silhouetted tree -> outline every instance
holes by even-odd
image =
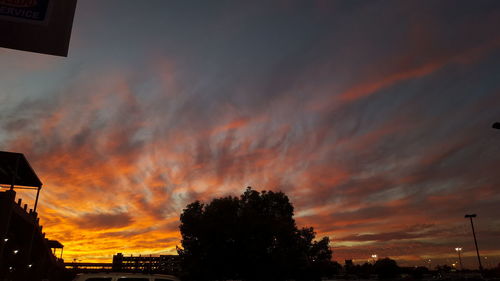
[[[370,278],[370,276],[373,272],[373,264],[369,263],[363,263],[365,264],[361,265],[359,275],[364,278]]]
[[[396,261],[389,258],[386,258],[382,259],[378,259],[374,265],[374,270],[380,279],[396,278],[395,277],[399,276],[400,272],[400,268],[397,264]]]
[[[373,265],[365,262],[365,263],[361,265],[359,264],[346,263],[345,269],[345,273],[349,275],[356,275],[356,277],[363,279],[369,279],[371,274],[373,274]]]
[[[305,254],[306,260],[302,268],[295,277],[296,279],[307,280],[319,280],[323,277],[331,277],[340,271],[341,267],[338,263],[331,261],[332,252],[329,246],[330,241],[328,237],[324,237],[318,241],[315,241],[316,234],[311,226],[310,228],[303,228],[298,231],[299,239],[298,239],[302,254]]]
[[[239,198],[230,196],[216,199],[207,204],[197,201],[188,205],[183,211],[180,218],[181,222],[180,229],[182,236],[182,247],[178,251],[182,261],[182,265],[188,279],[205,280],[226,280],[230,279],[253,280],[285,280],[289,279],[304,280],[312,280],[334,273],[336,266],[330,261],[332,253],[329,247],[329,239],[325,237],[316,242],[313,228],[298,229],[293,218],[293,207],[286,195],[281,192],[264,191],[260,192],[248,188]]]
[[[415,278],[420,279],[426,274],[429,274],[429,269],[426,267],[420,266],[415,268],[411,271],[411,275]]]
[[[452,267],[448,265],[444,264],[446,265],[438,265],[436,266],[436,270],[440,272],[449,273],[452,269]]]

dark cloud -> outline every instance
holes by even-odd
[[[49,233],[74,250],[68,255],[91,257],[104,255],[99,249],[161,252],[173,251],[179,238],[178,217],[188,202],[241,193],[248,184],[257,189],[283,190],[292,198],[300,226],[313,225],[319,234],[339,238],[337,254],[347,258],[373,250],[390,255],[410,254],[412,247],[419,249],[415,255],[444,255],[452,244],[466,243],[464,212],[477,212],[484,224],[478,224],[488,251],[498,251],[493,242],[499,230],[497,214],[499,182],[497,164],[500,151],[497,132],[488,127],[498,119],[500,85],[499,4],[495,1],[440,1],[435,3],[362,1],[258,2],[238,3],[225,1],[207,4],[166,3],[154,0],[146,6],[120,1],[82,3],[77,14],[69,59],[35,61],[33,56],[0,51],[4,63],[0,69],[2,88],[0,99],[0,138],[3,149],[24,152],[46,185],[41,206]],[[80,230],[75,232],[71,218],[76,216]],[[108,17],[110,11],[120,11],[121,17]],[[99,214],[94,210],[115,210]]]
[[[436,229],[435,225],[416,225],[406,229],[390,232],[383,232],[375,234],[360,234],[352,235],[340,238],[341,241],[377,241],[390,242],[394,240],[404,240],[411,239],[426,238],[430,237],[437,238],[441,236],[437,234],[444,234],[442,233],[450,234],[446,231],[441,229]],[[462,233],[461,236],[465,236]],[[450,237],[449,235],[444,237]]]
[[[129,239],[137,236],[146,234],[152,230],[154,229],[151,227],[149,228],[137,230],[114,231],[104,232],[106,233],[101,233],[99,236],[102,238],[116,237],[121,238],[129,238]]]
[[[133,223],[133,219],[131,215],[127,213],[92,213],[90,214],[85,214],[76,219],[76,223],[78,227],[86,229],[103,229],[118,228],[125,227]]]

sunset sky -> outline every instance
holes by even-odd
[[[395,258],[402,265],[454,263],[457,257],[454,247],[464,247],[465,267],[478,267],[469,222],[463,215],[475,212],[478,243],[486,268],[500,263],[500,131],[490,127],[500,116],[500,1],[288,1],[170,1],[80,0],[77,7],[68,59],[0,48],[0,150],[24,153],[43,182],[39,212],[46,236],[64,243],[64,260],[111,262],[112,254],[173,254],[180,243],[179,215],[188,203],[226,195],[240,195],[248,185],[257,190],[282,190],[292,199],[298,226],[313,226],[320,236],[330,236],[335,260],[353,259],[363,263],[373,255]],[[34,194],[21,192],[20,196],[29,201]]]

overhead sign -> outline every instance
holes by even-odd
[[[14,20],[27,22],[40,23],[44,23],[48,17],[49,0],[0,0],[0,15],[3,19],[8,20]]]
[[[60,56],[67,56],[68,52],[73,19],[76,7],[77,0],[0,0],[0,47],[35,52]]]

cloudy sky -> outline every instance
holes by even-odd
[[[79,0],[77,8],[68,59],[0,48],[0,150],[24,153],[44,183],[39,211],[47,236],[65,244],[65,260],[110,261],[113,254],[172,254],[180,243],[179,216],[183,208],[192,201],[242,193],[247,185],[259,190],[282,190],[292,199],[298,226],[313,226],[320,236],[331,236],[335,260],[350,258],[363,263],[373,254],[395,258],[404,264],[456,262],[455,246],[464,248],[465,266],[476,266],[469,222],[463,218],[466,213],[478,213],[476,222],[479,246],[487,267],[500,263],[500,131],[490,128],[500,117],[500,1],[492,1],[170,1]],[[32,194],[21,194],[28,202]]]

